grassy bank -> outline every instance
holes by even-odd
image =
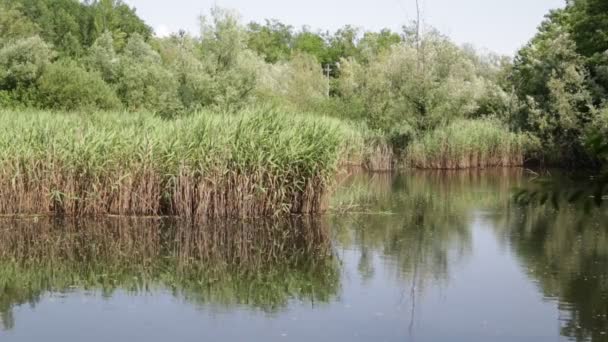
[[[513,133],[496,121],[488,120],[457,120],[448,125],[440,127],[423,135],[409,146],[406,151],[406,164],[410,167],[425,169],[461,169],[500,166],[522,166],[524,162],[524,155],[532,143],[527,136]]]
[[[116,113],[65,114],[50,112],[0,112],[0,214],[30,214],[48,213],[74,216],[111,214],[118,215],[176,215],[196,222],[214,218],[275,216],[281,213],[311,213],[323,211],[325,207],[325,195],[338,168],[345,158],[355,158],[362,144],[357,132],[338,120],[281,113],[274,110],[252,109],[233,115],[201,113],[168,122],[148,114]]]

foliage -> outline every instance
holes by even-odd
[[[83,113],[65,114],[50,112],[0,112],[0,195],[7,200],[0,203],[0,213],[14,214],[51,212],[58,215],[66,213],[74,216],[109,214],[132,215],[175,215],[198,222],[210,219],[273,216],[283,213],[306,213],[323,211],[322,199],[343,159],[361,138],[348,124],[332,119],[260,108],[245,111],[228,117],[207,112],[171,120],[164,120],[146,113],[127,115],[123,113]]]
[[[606,78],[602,74],[608,63],[605,52],[608,48],[607,41],[602,33],[608,26],[605,11],[606,2],[591,0],[577,0],[568,2],[566,8],[552,11],[540,27],[537,36],[517,54],[513,68],[512,83],[522,104],[513,119],[512,125],[518,129],[529,131],[538,136],[545,147],[547,162],[567,163],[572,166],[582,164],[593,165],[598,159],[585,148],[585,135],[593,126],[600,114],[598,108],[604,105],[606,94]]]
[[[322,73],[321,67],[313,56],[308,55],[301,53],[296,53],[290,61],[269,65],[259,71],[257,90],[263,98],[273,98],[284,105],[303,110],[309,110],[314,109],[316,104],[319,103],[325,99],[328,85],[326,80]]]
[[[133,35],[129,40],[120,59],[119,74],[117,84],[117,93],[125,106],[132,111],[153,111],[163,116],[173,116],[179,113],[181,108],[177,92],[178,88],[177,81],[173,73],[162,65],[160,55],[138,35]]]
[[[416,140],[408,147],[407,156],[409,165],[420,168],[441,169],[460,169],[499,166],[523,166],[523,156],[534,145],[529,137],[509,132],[508,129],[495,120],[457,120],[444,127],[439,127]]]
[[[247,46],[254,51],[263,57],[267,63],[274,63],[286,60],[290,57],[291,51],[291,45],[293,37],[293,28],[276,20],[266,20],[264,25],[253,22],[247,25],[247,36],[248,34]]]
[[[382,147],[377,151],[407,153],[409,145],[455,122],[492,117],[513,131],[529,134],[544,147],[525,157],[535,157],[547,163],[599,166],[601,158],[589,151],[585,143],[602,120],[608,86],[608,58],[603,30],[608,22],[604,13],[605,5],[600,0],[572,0],[564,8],[550,12],[534,39],[519,52],[513,61],[506,57],[480,53],[470,46],[458,46],[434,29],[414,24],[405,26],[400,33],[386,29],[371,33],[349,25],[332,32],[313,31],[307,27],[297,29],[276,20],[243,25],[237,12],[214,7],[208,16],[201,17],[201,36],[191,36],[182,31],[166,38],[153,37],[151,29],[136,15],[135,10],[119,0],[78,1],[74,0],[0,0],[0,104],[10,107],[68,108],[74,110],[80,107],[117,108],[113,93],[128,112],[152,112],[164,118],[175,118],[201,110],[233,114],[251,105],[269,105],[289,111],[302,111],[331,116],[354,122],[364,131],[374,132],[370,147]],[[60,86],[39,79],[52,66],[48,76],[63,81]]]
[[[37,93],[39,104],[46,108],[69,110],[73,110],[87,108],[108,110],[120,107],[120,101],[110,86],[104,82],[100,74],[87,71],[73,62],[65,61],[66,62],[54,63],[48,67],[39,79]]]
[[[114,83],[118,81],[117,79],[119,71],[119,58],[114,47],[114,40],[110,32],[105,32],[99,37],[91,47],[85,61],[89,69],[98,71],[101,75],[104,81],[110,83]]]
[[[71,0],[0,0],[0,2],[19,10],[25,17],[39,28],[39,32],[44,40],[53,45],[61,56],[80,57],[84,56],[88,48],[106,31],[112,32],[117,41],[117,47],[133,34],[137,33],[147,38],[151,36],[151,29],[136,15],[135,10],[120,0],[89,0],[85,1]]]
[[[340,94],[349,102],[361,102],[361,112],[355,117],[365,117],[371,127],[386,130],[392,129],[396,124],[406,123],[417,130],[427,130],[457,118],[469,117],[477,114],[483,100],[487,95],[488,89],[494,89],[492,80],[481,77],[474,62],[460,49],[443,37],[432,32],[424,37],[419,49],[414,42],[394,45],[388,50],[370,59],[367,65],[362,64],[355,59],[348,59],[341,62],[341,76],[338,82]]]
[[[27,87],[35,83],[42,74],[51,61],[53,53],[49,45],[43,41],[39,36],[29,38],[21,39],[7,45],[0,49],[0,89],[11,90],[21,87]]]
[[[33,22],[23,15],[23,14],[19,9],[19,7],[0,1],[0,47],[6,43],[18,39],[30,37],[38,33],[39,31],[38,27]]]
[[[358,46],[362,60],[367,61],[371,58],[388,50],[394,45],[400,44],[402,40],[400,35],[388,29],[384,29],[379,32],[365,32],[358,44]]]
[[[201,49],[203,66],[210,79],[209,96],[211,102],[206,105],[211,105],[223,111],[236,111],[251,101],[256,81],[256,70],[259,63],[256,55],[246,47],[247,35],[245,30],[239,23],[239,15],[233,12],[216,7],[211,10],[211,19],[201,18]]]

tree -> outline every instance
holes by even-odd
[[[481,101],[486,93],[486,89],[493,83],[479,76],[475,64],[464,51],[453,44],[446,38],[430,30],[422,39],[420,45],[424,47],[425,63],[422,68],[417,42],[413,41],[406,41],[402,44],[394,45],[387,51],[371,57],[365,66],[352,58],[342,60],[340,69],[339,92],[349,102],[360,101],[362,113],[356,116],[365,117],[371,127],[387,131],[402,123],[422,131],[432,129],[457,117],[469,117],[478,113]]]
[[[73,110],[86,108],[91,109],[101,109],[106,110],[115,109],[120,107],[120,102],[112,88],[104,82],[99,73],[95,72],[90,72],[79,66],[73,61],[67,60],[51,64],[45,71],[39,80],[37,90],[37,103],[41,106],[45,108],[68,110]]]
[[[84,52],[83,46],[89,30],[87,29],[90,19],[85,6],[76,0],[12,0],[20,5],[24,14],[40,28],[40,32],[42,37],[46,42],[51,43],[60,55],[71,56],[81,56]]]
[[[256,84],[256,78],[258,66],[262,62],[252,51],[247,48],[247,33],[241,24],[239,17],[236,13],[216,7],[211,10],[211,17],[209,21],[206,17],[201,17],[201,58],[205,72],[209,75],[211,87],[208,89],[211,93],[209,97],[213,99],[211,104],[218,109],[229,112],[238,109],[251,100]]]
[[[87,0],[83,1],[73,0],[0,0],[5,3],[13,4],[18,7],[25,17],[37,26],[42,37],[46,42],[51,43],[61,56],[78,57],[84,56],[88,48],[106,31],[112,32],[116,46],[120,51],[129,37],[136,33],[147,39],[151,36],[152,30],[136,14],[135,10],[119,0]]]
[[[384,29],[379,32],[365,32],[363,36],[359,42],[359,48],[361,52],[362,58],[365,61],[367,61],[374,56],[387,51],[394,45],[401,43],[402,40],[400,35],[391,31],[390,29]]]
[[[526,104],[514,118],[514,127],[532,132],[541,139],[549,162],[560,161],[569,163],[590,161],[583,145],[583,135],[597,114],[589,87],[589,75],[585,65],[585,58],[577,53],[577,46],[569,31],[567,22],[568,13],[565,9],[552,12],[541,26],[537,35],[529,44],[519,51],[513,67],[512,81],[518,97]]]
[[[248,37],[247,46],[254,51],[263,57],[267,63],[275,63],[279,61],[288,59],[290,55],[293,35],[293,28],[276,20],[266,20],[264,25],[253,22],[247,25],[247,29]]]
[[[279,101],[282,104],[290,106],[299,110],[311,110],[317,104],[326,99],[325,95],[326,91],[326,80],[320,65],[314,57],[297,51],[288,62],[281,62],[274,64],[268,64],[259,71],[257,89],[261,98],[265,100],[272,99]]]
[[[570,0],[565,11],[567,15],[565,19],[568,31],[576,45],[576,51],[585,58],[585,63],[589,76],[588,81],[595,105],[601,105],[608,96],[608,2],[600,0]]]
[[[175,75],[169,70],[163,66],[160,55],[147,44],[142,36],[134,33],[127,43],[120,59],[120,69],[116,85],[118,95],[126,107],[133,111],[147,110],[155,112],[162,116],[169,117],[179,114],[182,108],[178,95],[178,84]]]
[[[8,3],[0,2],[0,47],[6,43],[19,39],[33,36],[39,32],[38,27],[33,22],[23,15],[18,6],[13,6]]]
[[[297,33],[294,38],[293,45],[293,50],[307,54],[315,57],[319,63],[326,64],[330,62],[328,55],[328,49],[327,44],[325,40],[320,34],[311,32],[305,26],[301,32]]]
[[[89,50],[88,55],[86,59],[86,63],[91,70],[94,70],[100,73],[104,81],[111,83],[117,82],[118,72],[119,72],[120,60],[114,48],[114,40],[111,33],[107,31],[98,38]]]
[[[358,47],[358,38],[360,30],[354,27],[348,25],[338,30],[332,35],[328,37],[327,59],[327,63],[331,65],[332,69],[332,76],[338,76],[338,72],[337,63],[344,58],[349,58],[360,59],[361,55],[361,52]]]
[[[178,94],[181,102],[187,110],[192,111],[214,104],[213,83],[212,78],[201,59],[199,42],[195,39],[184,33],[164,39],[158,41],[160,53],[165,65],[173,72],[177,79],[178,83]]]
[[[130,7],[121,0],[95,0],[87,4],[91,12],[94,31],[91,34],[89,44],[93,43],[95,39],[107,32],[111,32],[115,40],[115,47],[120,51],[125,45],[127,41],[133,34],[137,34],[148,40],[152,34],[152,29],[141,19],[137,15],[135,9]]]
[[[27,88],[35,84],[53,58],[54,54],[50,46],[37,36],[21,39],[5,45],[0,51],[0,90],[7,90],[11,91],[20,88],[22,89]]]

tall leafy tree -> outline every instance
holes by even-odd
[[[515,127],[532,132],[540,138],[545,148],[545,153],[549,160],[567,162],[571,164],[591,161],[584,146],[585,135],[593,125],[598,115],[596,107],[604,101],[596,97],[599,93],[592,78],[588,58],[581,54],[574,29],[573,20],[575,9],[579,2],[570,2],[566,8],[552,11],[540,27],[538,33],[525,47],[521,49],[515,59],[511,78],[518,97],[524,104],[513,118]]]
[[[39,29],[36,24],[35,24],[24,15],[18,5],[14,5],[4,1],[0,1],[0,47],[5,43],[18,39],[30,37],[38,33]]]
[[[293,36],[293,28],[276,20],[266,20],[264,25],[253,22],[247,25],[248,40],[247,43],[248,47],[259,54],[264,57],[265,61],[269,63],[275,63],[278,61],[288,59],[291,53],[291,47]]]

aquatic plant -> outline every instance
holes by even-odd
[[[408,166],[425,169],[459,169],[500,166],[523,166],[526,151],[533,146],[533,142],[528,136],[511,132],[497,121],[485,119],[483,120],[456,120],[448,125],[442,126],[422,136],[411,144],[406,150],[406,162]]]
[[[145,113],[126,115],[118,112],[92,113],[17,112],[0,111],[0,214],[47,214],[76,216],[91,215],[171,215],[197,222],[215,218],[242,218],[280,215],[286,213],[316,213],[325,210],[325,196],[331,187],[334,175],[346,156],[354,154],[353,146],[363,146],[356,131],[336,119],[293,114],[258,108],[245,110],[235,115],[223,115],[204,112],[169,121]]]

